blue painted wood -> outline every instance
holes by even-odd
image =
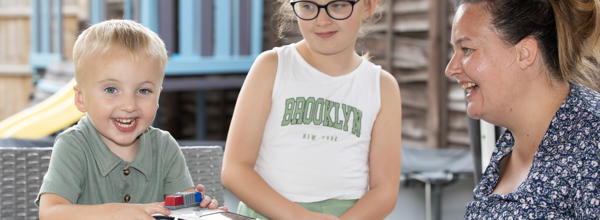
[[[260,0],[252,0],[252,14],[251,23],[252,27],[250,44],[251,51],[249,56],[244,56],[239,54],[240,43],[239,18],[240,4],[239,0],[215,0],[213,4],[215,9],[214,34],[215,53],[211,56],[198,56],[196,51],[184,51],[184,48],[194,48],[189,43],[190,39],[182,35],[188,35],[194,31],[185,31],[182,27],[199,26],[196,24],[181,24],[193,19],[185,19],[193,16],[186,13],[184,8],[196,8],[196,17],[201,17],[197,15],[201,6],[192,7],[185,2],[188,0],[180,0],[180,7],[185,4],[186,6],[180,9],[180,46],[180,53],[171,56],[165,71],[166,75],[185,75],[226,73],[247,72],[251,66],[255,58],[262,50],[262,12],[263,2]],[[201,36],[193,36],[195,42],[201,42]],[[199,45],[194,45],[196,49]]]
[[[171,56],[165,72],[169,75],[185,75],[231,73],[248,72],[255,58],[262,50],[262,22],[263,0],[180,0],[178,9],[179,31],[178,36],[179,44],[178,53]],[[31,54],[30,59],[32,68],[45,69],[50,63],[60,61],[62,57],[62,44],[60,35],[55,35],[52,29],[62,29],[62,22],[56,22],[54,28],[50,26],[50,13],[58,13],[58,6],[51,10],[49,0],[32,0]],[[160,28],[158,24],[158,0],[124,0],[125,19],[134,19],[136,12],[139,16],[139,22],[156,32]],[[246,44],[246,39],[242,40],[240,29],[242,19],[240,11],[246,4],[251,4],[250,55],[240,55],[241,44]],[[97,23],[105,19],[106,0],[90,0],[91,22]],[[215,11],[208,11],[211,15],[212,24],[202,24],[202,5],[210,6]],[[201,47],[203,40],[210,39],[210,49],[205,54]],[[54,54],[52,48],[53,43],[56,50]],[[212,36],[201,36],[207,34],[212,34]]]
[[[41,39],[40,42],[41,46],[39,52],[44,53],[49,53],[50,51],[50,1],[46,0],[42,0],[40,6],[40,35]]]
[[[157,33],[159,32],[158,25],[158,0],[144,0],[140,2],[141,11],[140,16],[140,23]]]
[[[133,17],[134,11],[133,4],[132,0],[124,0],[123,7],[123,18],[126,19],[131,20],[135,20],[134,15]]]
[[[240,55],[240,0],[233,0],[232,5],[232,27],[231,29],[233,33],[232,34],[232,39],[231,41],[233,45],[232,46],[233,50],[232,51],[232,56],[235,56]]]
[[[175,55],[170,58],[170,59],[165,71],[166,75],[180,75],[201,74],[234,73],[243,73],[248,71],[254,60],[254,56],[221,57],[203,57],[199,58],[189,57],[183,57]]]
[[[91,0],[90,5],[90,20],[91,24],[95,24],[105,20],[106,15],[105,14],[105,4],[104,0]]]
[[[251,17],[252,21],[252,25],[251,46],[251,55],[255,57],[259,55],[261,53],[262,49],[262,35],[263,17],[262,19],[263,11],[263,1],[261,0],[253,0],[252,3],[252,13]]]
[[[62,57],[61,50],[62,52],[62,37],[61,33],[57,34],[55,32],[62,32],[62,15],[55,15],[60,13],[61,1],[54,1],[54,5],[50,0],[39,0],[41,1],[34,0],[32,3],[32,11],[35,15],[32,14],[31,32],[32,46],[29,60],[34,76],[38,71],[38,69],[45,68],[51,63],[60,61]],[[52,52],[52,44],[55,44],[56,50]],[[54,33],[52,31],[51,26],[54,26]],[[50,42],[52,38],[54,41]]]
[[[199,38],[203,35],[198,36],[194,36],[195,30],[195,22],[197,22],[194,15],[194,6],[195,0],[180,0],[179,3],[179,56],[199,56],[194,53],[195,39],[193,38]]]
[[[62,45],[63,47],[62,37],[63,29],[62,22],[63,18],[62,13],[62,0],[55,0],[53,1],[52,10],[52,26],[54,27],[52,31],[53,40],[53,44],[52,53],[57,54],[62,60],[63,54],[63,50]]]
[[[30,55],[30,66],[35,69],[37,68],[41,69],[45,69],[48,65],[52,63],[61,61],[61,56],[57,54],[51,53],[34,53]]]
[[[214,56],[218,58],[229,57],[231,52],[231,0],[216,0],[214,4],[215,4],[215,23],[214,27],[215,31],[215,51]]]

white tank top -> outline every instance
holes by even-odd
[[[278,55],[278,66],[273,88],[272,105],[265,129],[255,169],[268,184],[287,199],[296,202],[314,202],[329,199],[357,199],[363,196],[368,188],[368,177],[369,173],[368,158],[372,127],[380,108],[380,77],[381,67],[363,59],[360,65],[352,72],[342,76],[333,77],[319,71],[306,62],[296,50],[296,43],[274,49]]]

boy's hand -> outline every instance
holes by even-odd
[[[146,204],[104,203],[106,204],[90,205],[81,205],[73,204],[65,198],[56,194],[49,193],[45,193],[40,196],[39,217],[40,220],[47,220],[82,219],[99,219],[103,220],[108,219],[112,220],[129,219],[143,219],[154,220],[153,214],[159,214],[167,216],[171,214],[171,211],[165,208],[163,202],[150,203]]]
[[[170,210],[166,209],[163,202],[155,202],[157,203],[141,204],[118,204],[118,206],[114,212],[112,219],[122,219],[127,218],[125,219],[146,220],[155,220],[151,215],[156,214],[160,214],[166,216],[170,215]]]
[[[222,207],[218,207],[219,204],[217,200],[215,199],[213,199],[205,193],[206,189],[202,184],[198,184],[195,190],[197,192],[201,192],[203,197],[201,203],[198,205],[203,208],[214,209],[219,208],[219,209],[224,211],[228,211],[228,208],[223,206]]]

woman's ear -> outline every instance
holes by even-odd
[[[523,39],[516,45],[517,61],[519,66],[523,69],[525,69],[532,65],[533,65],[536,60],[538,51],[538,43],[533,37],[529,36]]]

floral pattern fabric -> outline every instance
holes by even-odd
[[[600,219],[600,94],[588,88],[578,84],[571,84],[569,94],[556,113],[535,155],[531,168],[527,177],[518,187],[515,191],[507,194],[491,194],[496,185],[499,178],[499,163],[502,158],[512,152],[514,140],[511,132],[507,130],[499,139],[489,165],[486,169],[480,182],[474,190],[474,200],[467,205],[465,219]]]

